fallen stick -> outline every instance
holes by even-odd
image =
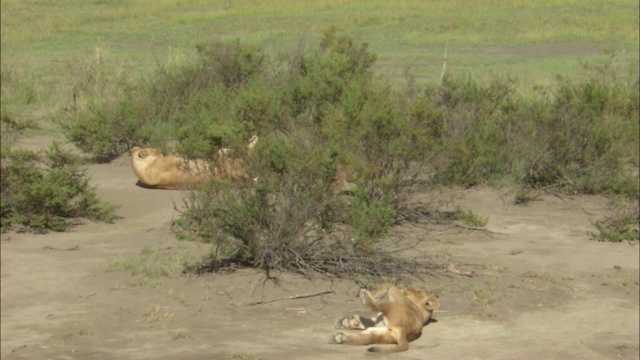
[[[456,268],[454,263],[450,263],[447,268],[447,270],[451,272],[462,276],[473,277],[476,275],[474,272],[471,272],[460,270]]]
[[[326,294],[330,293],[334,293],[334,291],[332,290],[328,290],[324,291],[313,293],[304,294],[278,298],[266,300],[263,300],[251,302],[244,304],[234,304],[233,302],[229,303],[232,305],[239,306],[251,306],[269,303],[282,300],[297,299],[312,297]]]
[[[55,250],[70,251],[77,250],[79,247],[79,245],[74,246],[69,248],[58,248],[47,245],[42,247],[44,248],[43,249]]]
[[[27,347],[27,345],[25,344],[23,345],[18,347],[12,350],[11,353],[17,352],[16,351]]]

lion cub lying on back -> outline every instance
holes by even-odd
[[[351,333],[337,332],[330,337],[329,342],[333,344],[363,345],[378,344],[397,344],[397,346],[389,348],[371,347],[368,351],[385,353],[406,351],[409,347],[408,343],[417,339],[421,336],[423,326],[430,320],[433,312],[440,307],[439,301],[434,297],[424,292],[410,287],[401,289],[391,284],[381,284],[373,295],[368,291],[362,288],[360,295],[365,305],[378,314],[372,318],[368,318],[356,315],[339,319],[336,325],[336,329],[365,330],[358,333]],[[386,295],[387,300],[379,300]]]
[[[135,147],[130,150],[132,168],[139,180],[140,185],[150,188],[167,189],[187,189],[197,187],[212,177],[218,181],[228,178],[236,181],[247,177],[241,160],[233,157],[230,149],[222,148],[218,152],[213,166],[203,160],[189,160],[173,155],[164,156],[159,150],[152,148],[141,148]],[[253,136],[248,146],[250,151],[257,143],[257,136]]]

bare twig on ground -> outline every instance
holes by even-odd
[[[273,299],[256,301],[243,304],[235,304],[232,302],[229,304],[237,306],[251,306],[269,303],[277,301],[295,299],[307,298],[326,294],[331,293],[335,293],[332,289],[323,291],[312,293],[303,294],[277,298]]]
[[[13,353],[21,349],[23,349],[27,347],[27,345],[25,344],[23,345],[18,347],[12,350],[11,353]]]
[[[42,247],[44,248],[43,249],[57,250],[70,251],[76,250],[79,249],[79,245],[74,246],[70,248],[58,248],[47,245]]]
[[[403,247],[397,247],[396,249],[392,250],[388,250],[389,254],[392,254],[402,252],[408,250],[415,249],[423,240],[424,239],[419,239],[417,240],[411,244]],[[394,245],[398,246],[400,241],[396,241]]]
[[[454,222],[453,225],[461,228],[469,230],[473,230],[490,232],[492,231],[487,230],[486,226],[484,227],[471,226],[464,224],[456,222]]]
[[[472,277],[476,276],[475,272],[471,271],[472,272],[460,270],[456,268],[454,263],[450,263],[447,268],[447,271],[463,276]]]
[[[79,298],[82,298],[87,299],[91,297],[96,295],[96,292],[92,292],[84,295],[79,295]]]

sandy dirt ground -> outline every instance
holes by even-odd
[[[458,206],[490,218],[486,230],[472,230],[451,222],[400,223],[389,241],[418,242],[416,247],[405,251],[406,256],[423,256],[443,266],[443,271],[414,284],[436,293],[443,307],[407,352],[389,355],[367,354],[364,348],[328,344],[335,320],[344,315],[365,310],[357,297],[358,285],[348,281],[310,280],[282,273],[278,287],[254,270],[199,276],[158,277],[145,281],[127,271],[107,271],[110,265],[148,253],[175,261],[188,256],[194,263],[210,250],[208,245],[177,241],[171,231],[171,222],[178,217],[173,205],[181,203],[183,194],[178,191],[149,190],[135,186],[136,178],[124,157],[109,164],[88,166],[92,180],[105,200],[121,204],[115,224],[85,223],[68,232],[42,235],[9,233],[1,236],[1,359],[31,359],[361,359],[638,359],[639,345],[638,243],[596,243],[587,234],[596,229],[590,222],[612,212],[608,200],[597,196],[544,196],[525,205],[514,205],[513,190],[482,188],[439,194],[415,194],[416,204],[434,204],[439,197],[450,210]],[[335,292],[306,298],[275,301],[253,306],[242,306],[250,302],[325,291]],[[463,276],[444,270],[449,263],[474,276]]]

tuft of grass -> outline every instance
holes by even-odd
[[[74,334],[78,336],[95,336],[95,334],[92,330],[84,329],[78,329]]]
[[[635,212],[624,212],[603,218],[591,223],[597,228],[598,232],[591,232],[589,233],[592,238],[599,241],[617,242],[630,241],[637,241],[640,237],[639,232],[638,215],[638,211],[636,208]]]
[[[437,250],[436,250],[433,255],[434,256],[437,258],[443,259],[442,260],[443,262],[447,262],[451,258],[452,254],[451,250],[447,248],[441,248]]]
[[[546,269],[542,268],[541,269],[537,269],[526,273],[526,277],[545,280],[548,281],[556,281],[554,280],[559,277],[554,273]]]
[[[173,299],[181,303],[181,304],[185,304],[186,302],[186,297],[184,293],[185,292],[176,292],[174,289],[170,288],[167,292],[168,295]]]
[[[125,288],[159,288],[163,286],[163,282],[149,278],[143,277],[136,277],[129,280],[123,285],[117,284],[111,287],[111,290],[116,290]]]
[[[494,264],[487,264],[483,265],[484,270],[485,269],[490,269],[498,272],[499,273],[505,273],[507,272],[509,268],[506,266]]]
[[[190,332],[182,330],[174,330],[170,332],[170,338],[175,341],[175,340],[186,339],[193,340],[193,338]]]
[[[524,205],[532,201],[540,201],[541,197],[539,193],[536,193],[533,189],[526,187],[520,187],[516,192],[514,196],[514,203],[517,205]]]
[[[150,280],[161,277],[176,278],[182,275],[190,260],[190,256],[185,253],[177,255],[160,255],[147,247],[143,247],[137,255],[122,257],[111,261],[102,267],[105,272],[121,271],[128,272],[138,280],[132,284],[141,284],[139,285],[152,284]]]
[[[623,271],[621,270],[613,277],[616,278],[619,285],[625,287],[630,287],[635,285],[636,287],[640,284],[639,275],[637,271]]]
[[[175,314],[165,311],[163,311],[163,308],[159,305],[155,305],[153,308],[143,313],[143,317],[145,317],[147,323],[154,323],[159,321],[171,319],[174,315]]]
[[[259,360],[259,358],[249,354],[231,354],[225,359],[230,360]]]
[[[484,308],[488,307],[495,302],[496,299],[492,292],[484,289],[476,288],[474,290],[472,303],[477,306],[484,307]]]
[[[472,228],[483,229],[488,224],[489,218],[488,216],[482,216],[475,213],[471,210],[465,211],[460,208],[456,209],[456,219],[463,221],[465,225]]]

